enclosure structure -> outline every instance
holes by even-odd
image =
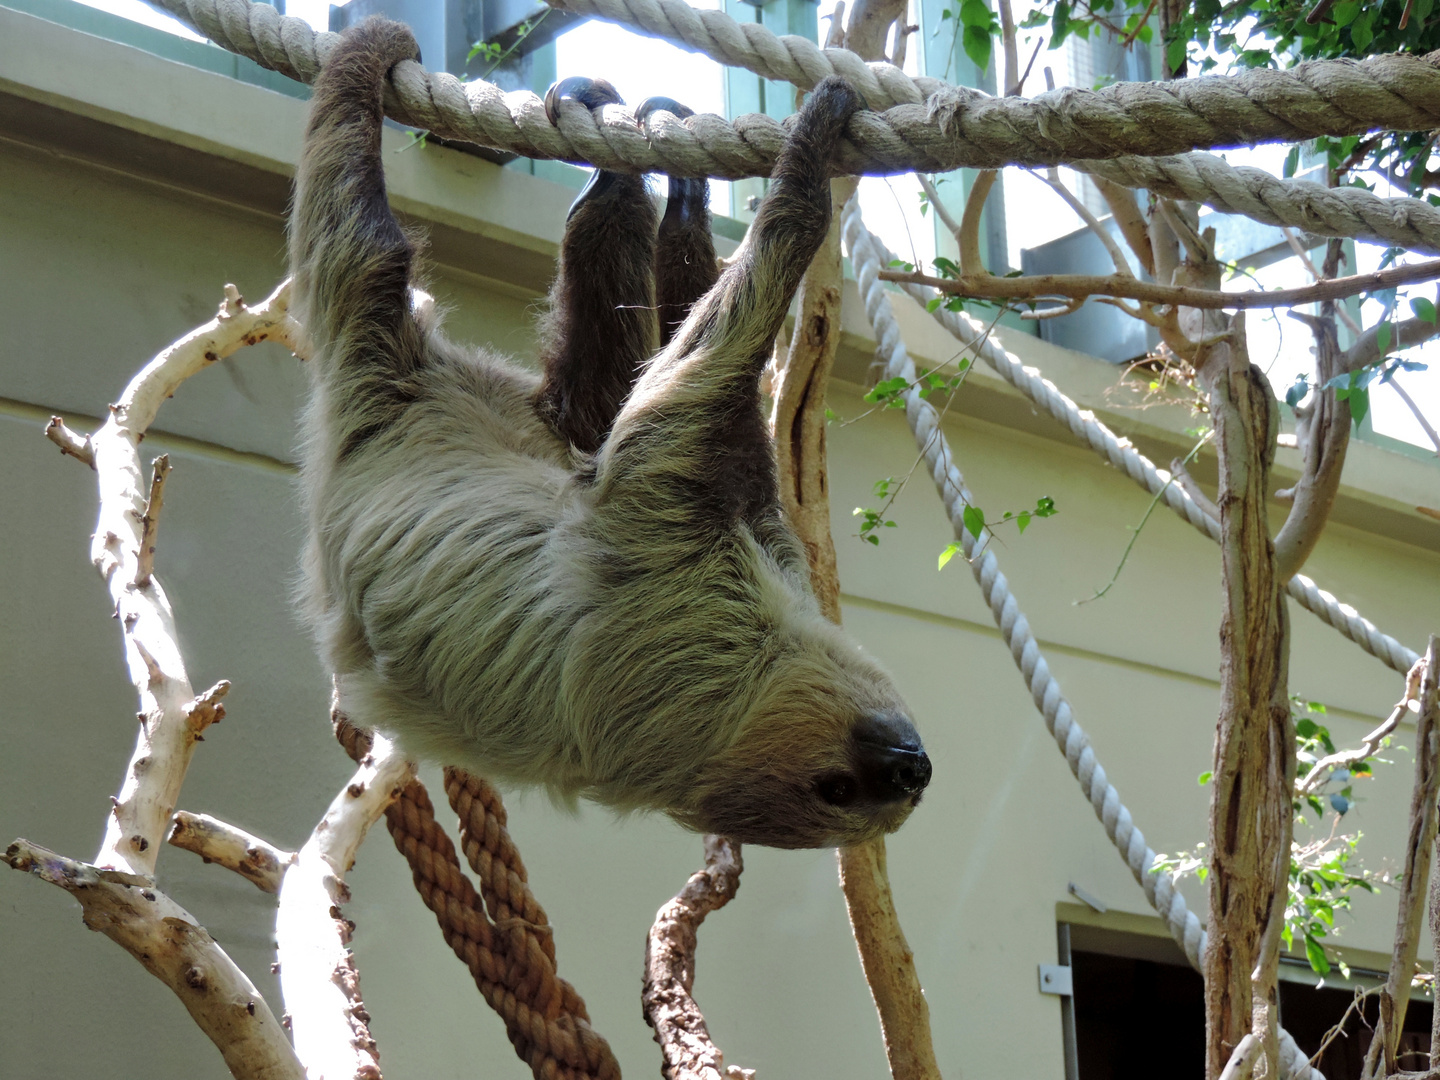
[[[39,435],[52,412],[88,426],[149,355],[212,314],[227,280],[257,300],[283,275],[281,217],[304,114],[299,98],[74,29],[92,14],[56,1],[43,10],[0,9],[0,113],[4,345],[0,345],[0,432],[7,461],[3,531],[14,560],[0,659],[5,698],[0,814],[10,831],[67,852],[89,849],[132,739],[133,704],[85,550],[93,519],[93,478]],[[1074,926],[1072,946],[1104,961],[1076,961],[1078,1020],[1087,1024],[1084,972],[1140,960],[1180,960],[1057,754],[963,566],[932,570],[951,534],[929,491],[917,485],[895,508],[901,524],[878,549],[855,541],[851,507],[870,504],[872,483],[910,468],[914,445],[896,413],[882,413],[831,428],[832,495],[847,627],[894,670],[915,708],[937,771],[922,808],[890,844],[890,874],[929,1003],[942,1071],[980,1076],[1063,1074],[1062,998],[1043,992],[1037,965],[1056,963],[1057,924]],[[1215,698],[1217,549],[1178,519],[1156,517],[1106,600],[1073,606],[1109,577],[1148,496],[981,368],[951,410],[946,425],[972,486],[997,508],[1053,496],[1062,513],[999,548],[1008,575],[1079,717],[1153,847],[1173,851],[1202,839],[1207,795],[1193,780],[1209,763]],[[200,748],[181,802],[296,847],[351,769],[327,732],[325,682],[288,603],[300,531],[291,466],[303,375],[283,350],[265,345],[187,383],[146,443],[171,452],[164,563],[196,683],[232,680],[228,717]],[[827,853],[753,852],[738,902],[706,924],[698,995],[729,1058],[772,1075],[872,1075],[885,1067]],[[0,1050],[5,1075],[46,1076],[62,1050],[67,1070],[186,1077],[224,1074],[220,1060],[167,994],[110,945],[81,931],[68,904],[16,874],[5,874],[0,1011],[25,1035]],[[655,1050],[636,1010],[640,944],[654,911],[696,865],[697,842],[661,820],[615,821],[589,807],[573,819],[536,796],[513,801],[512,824],[553,921],[564,966],[629,1073],[648,1075]],[[395,205],[430,230],[438,293],[456,336],[523,351],[572,191],[440,146],[404,151],[397,132],[387,156]],[[402,862],[379,843],[365,849],[350,883],[366,997],[391,1075],[525,1074],[411,891]],[[1403,642],[1421,644],[1440,605],[1440,526],[1412,509],[1435,501],[1435,466],[1353,445],[1338,513],[1306,570]],[[1296,613],[1292,689],[1329,707],[1331,729],[1352,743],[1395,696],[1396,675],[1317,622]],[[272,903],[241,880],[178,851],[165,854],[161,885],[197,913],[264,990],[270,986]],[[1112,366],[1006,332],[1005,344],[1161,462],[1189,449],[1188,416],[1124,408]],[[1399,754],[1355,813],[1374,859],[1399,857],[1410,760]],[[833,408],[842,420],[859,415],[874,344],[851,284]],[[1394,912],[1385,896],[1361,902],[1345,936],[1357,968],[1383,968]],[[916,362],[943,365],[957,347],[918,307],[896,296],[896,311]]]

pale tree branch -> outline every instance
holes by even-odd
[[[1400,384],[1397,376],[1392,376],[1388,384],[1400,398],[1410,411],[1434,446],[1438,455],[1440,453],[1440,434],[1430,422],[1418,405]]]
[[[1440,791],[1440,730],[1437,726],[1436,681],[1440,668],[1436,652],[1437,638],[1432,634],[1425,657],[1415,665],[1421,669],[1415,750],[1415,778],[1409,817],[1409,826],[1391,964],[1380,998],[1380,1018],[1365,1059],[1362,1078],[1375,1078],[1396,1072],[1396,1055],[1415,973],[1420,934],[1437,832],[1437,795]]]
[[[1133,278],[1128,262],[1112,235],[1101,224],[1095,216],[1069,189],[1061,180],[1058,169],[1052,168],[1040,177],[1071,209],[1100,241],[1109,255],[1118,277],[1125,278]]]
[[[144,589],[151,583],[160,514],[162,510],[165,480],[171,469],[168,455],[163,454],[152,461],[152,474],[149,494],[141,520],[142,528],[140,546],[137,556],[136,576],[134,582],[135,588]]]
[[[1250,1080],[1253,1074],[1254,1066],[1260,1058],[1263,1042],[1252,1033],[1246,1035],[1236,1047],[1220,1076],[1219,1080]]]
[[[60,416],[52,416],[45,429],[46,437],[60,448],[62,453],[74,457],[94,470],[95,464],[89,436],[80,434],[67,427]]]
[[[1292,505],[1274,540],[1276,572],[1283,584],[1302,568],[1321,536],[1336,498],[1348,446],[1351,423],[1349,404],[1338,400],[1336,390],[1324,388],[1329,379],[1340,372],[1343,359],[1339,350],[1333,313],[1335,305],[1331,302],[1325,304],[1319,318],[1291,311],[1291,316],[1310,325],[1314,337],[1317,384],[1313,402],[1297,414],[1296,439],[1302,455],[1301,474],[1289,495]]]
[[[1017,34],[1010,0],[997,0],[998,12],[1001,24],[1002,52],[1004,63],[1001,85],[1004,96],[1017,96],[1020,92],[1022,78],[1019,68]]]
[[[1252,290],[1233,292],[1182,285],[1163,285],[1117,275],[1038,275],[1010,278],[966,274],[958,278],[942,279],[916,272],[887,269],[879,273],[882,280],[925,285],[947,294],[970,298],[1021,300],[1060,297],[1083,299],[1099,295],[1139,300],[1151,303],[1210,310],[1234,310],[1286,307],[1347,297],[1358,293],[1440,277],[1440,259],[1426,262],[1377,272],[1330,279],[1310,285],[1269,291]]]
[[[1155,263],[1148,226],[1133,191],[1104,178],[1096,176],[1091,178],[1105,200],[1120,231],[1145,273],[1155,277]]]
[[[693,874],[679,894],[658,911],[647,938],[642,997],[643,1014],[662,1050],[662,1074],[666,1080],[750,1080],[754,1071],[724,1064],[722,1052],[715,1046],[693,994],[698,928],[707,916],[733,899],[739,887],[743,863],[740,845],[720,836],[704,836],[705,867]]]
[[[141,573],[147,503],[138,446],[161,405],[188,376],[250,344],[274,339],[296,349],[302,336],[287,310],[288,280],[258,307],[249,307],[231,285],[216,318],[185,335],[159,354],[134,377],[105,422],[90,439],[98,481],[100,509],[91,549],[92,561],[106,583],[121,628],[127,669],[139,695],[141,732],[95,862],[100,867],[150,877],[173,812],[193,748],[207,720],[206,698],[195,698],[181,653],[170,603],[158,579]],[[224,693],[217,686],[211,705]]]
[[[346,787],[339,793],[285,873],[275,927],[280,979],[297,1055],[304,1062],[308,1076],[336,1080],[380,1080],[379,1057],[359,991],[359,974],[347,945],[354,927],[339,911],[350,895],[344,881],[366,832],[415,776],[415,769],[386,738],[375,733],[371,749]]]
[[[977,172],[967,197],[956,238],[959,249],[959,263],[962,273],[966,278],[986,275],[980,240],[980,229],[985,203],[999,175],[998,170],[983,170]]]
[[[176,811],[167,841],[171,845],[197,854],[207,863],[216,863],[241,875],[265,892],[277,894],[286,869],[296,858],[296,852],[286,851],[234,826],[208,815]]]
[[[927,197],[929,204],[934,210],[944,226],[956,239],[958,244],[961,226],[946,205],[941,201],[937,187],[932,177],[917,172],[916,176]]]
[[[10,866],[62,888],[80,902],[84,924],[115,941],[176,994],[199,1027],[218,1047],[236,1080],[304,1080],[305,1073],[280,1024],[252,982],[189,913],[143,878],[126,872],[104,869],[61,856],[22,839],[11,844],[2,858]]]
[[[814,460],[824,463],[826,448],[825,393],[840,339],[843,276],[838,211],[821,247],[808,267],[797,294],[796,319],[788,353],[772,384],[771,432],[774,441],[782,505],[804,546],[812,575],[819,580],[837,579],[836,556],[830,525],[827,470],[813,467]],[[832,207],[842,207],[855,192],[858,183],[853,177],[831,180]],[[834,597],[816,594],[828,619],[839,622],[838,590]]]
[[[1406,677],[1403,695],[1383,722],[1364,737],[1357,748],[1328,755],[1317,761],[1295,787],[1296,797],[1303,798],[1318,791],[1336,770],[1348,767],[1373,756],[1379,750],[1384,739],[1393,734],[1409,709],[1409,703],[1417,698],[1424,661],[1422,657],[1410,670]]]
[[[1279,411],[1264,375],[1248,361],[1243,313],[1237,313],[1224,339],[1201,345],[1196,371],[1208,394],[1219,458],[1222,568],[1221,703],[1215,745],[1210,818],[1209,941],[1204,958],[1208,1076],[1220,1076],[1248,1034],[1259,1040],[1265,1078],[1278,1076],[1278,953],[1293,823],[1294,734],[1288,699],[1288,626],[1284,599],[1275,570],[1265,514]],[[1219,266],[1208,259],[1186,267],[1187,275],[1214,279]],[[1192,340],[1208,340],[1201,311],[1190,315]]]

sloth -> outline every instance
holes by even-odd
[[[304,607],[349,718],[393,736],[406,754],[472,769],[503,782],[541,786],[566,805],[583,796],[619,811],[661,810],[685,827],[782,849],[852,844],[895,830],[913,811],[932,767],[891,677],[821,614],[810,588],[805,553],[779,507],[776,464],[761,410],[759,380],[793,295],[829,224],[828,157],[860,98],[842,79],[822,81],[790,128],[767,196],[734,260],[717,274],[704,179],[672,178],[662,222],[641,178],[599,170],[571,209],[540,341],[541,375],[497,354],[455,345],[439,331],[432,309],[411,302],[418,240],[398,224],[388,205],[380,151],[383,88],[393,66],[419,54],[405,26],[374,17],[345,33],[316,80],[289,228],[293,305],[313,344],[301,487],[310,525],[304,564]],[[566,97],[593,109],[620,98],[601,80],[567,79],[546,95],[552,119]],[[684,111],[665,98],[641,108]]]

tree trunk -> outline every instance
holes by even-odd
[[[1276,405],[1264,375],[1248,362],[1243,313],[1235,315],[1228,339],[1202,347],[1198,365],[1209,396],[1219,455],[1223,607],[1221,629],[1221,704],[1215,748],[1210,830],[1209,943],[1204,962],[1208,1077],[1218,1078],[1241,1040],[1252,1031],[1264,1046],[1253,1075],[1278,1080],[1277,971],[1291,849],[1294,736],[1287,695],[1288,627],[1267,520],[1267,493],[1278,425]]]

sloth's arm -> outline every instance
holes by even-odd
[[[558,276],[549,296],[550,307],[540,326],[540,351],[544,376],[537,407],[559,434],[587,453],[598,449],[646,359],[657,347],[653,269],[656,227],[654,207],[641,177],[598,171],[572,208],[561,245]]]
[[[389,210],[381,158],[382,93],[387,74],[398,61],[419,57],[414,38],[404,25],[379,18],[365,21],[347,32],[331,53],[316,82],[297,178],[290,241],[293,300],[315,347],[322,383],[327,386],[332,427],[341,457],[397,416],[406,403],[405,377],[423,361],[421,334],[410,312],[408,289],[414,246]]]
[[[834,145],[861,100],[843,80],[830,78],[820,84],[797,119],[777,163],[772,187],[735,259],[667,347],[645,371],[618,418],[598,464],[599,510],[613,527],[639,536],[654,532],[663,544],[678,531],[702,544],[708,528],[728,528],[738,521],[757,524],[772,515],[777,499],[773,455],[760,411],[758,382],[776,335],[804,272],[823,239],[830,219],[828,162]]]

